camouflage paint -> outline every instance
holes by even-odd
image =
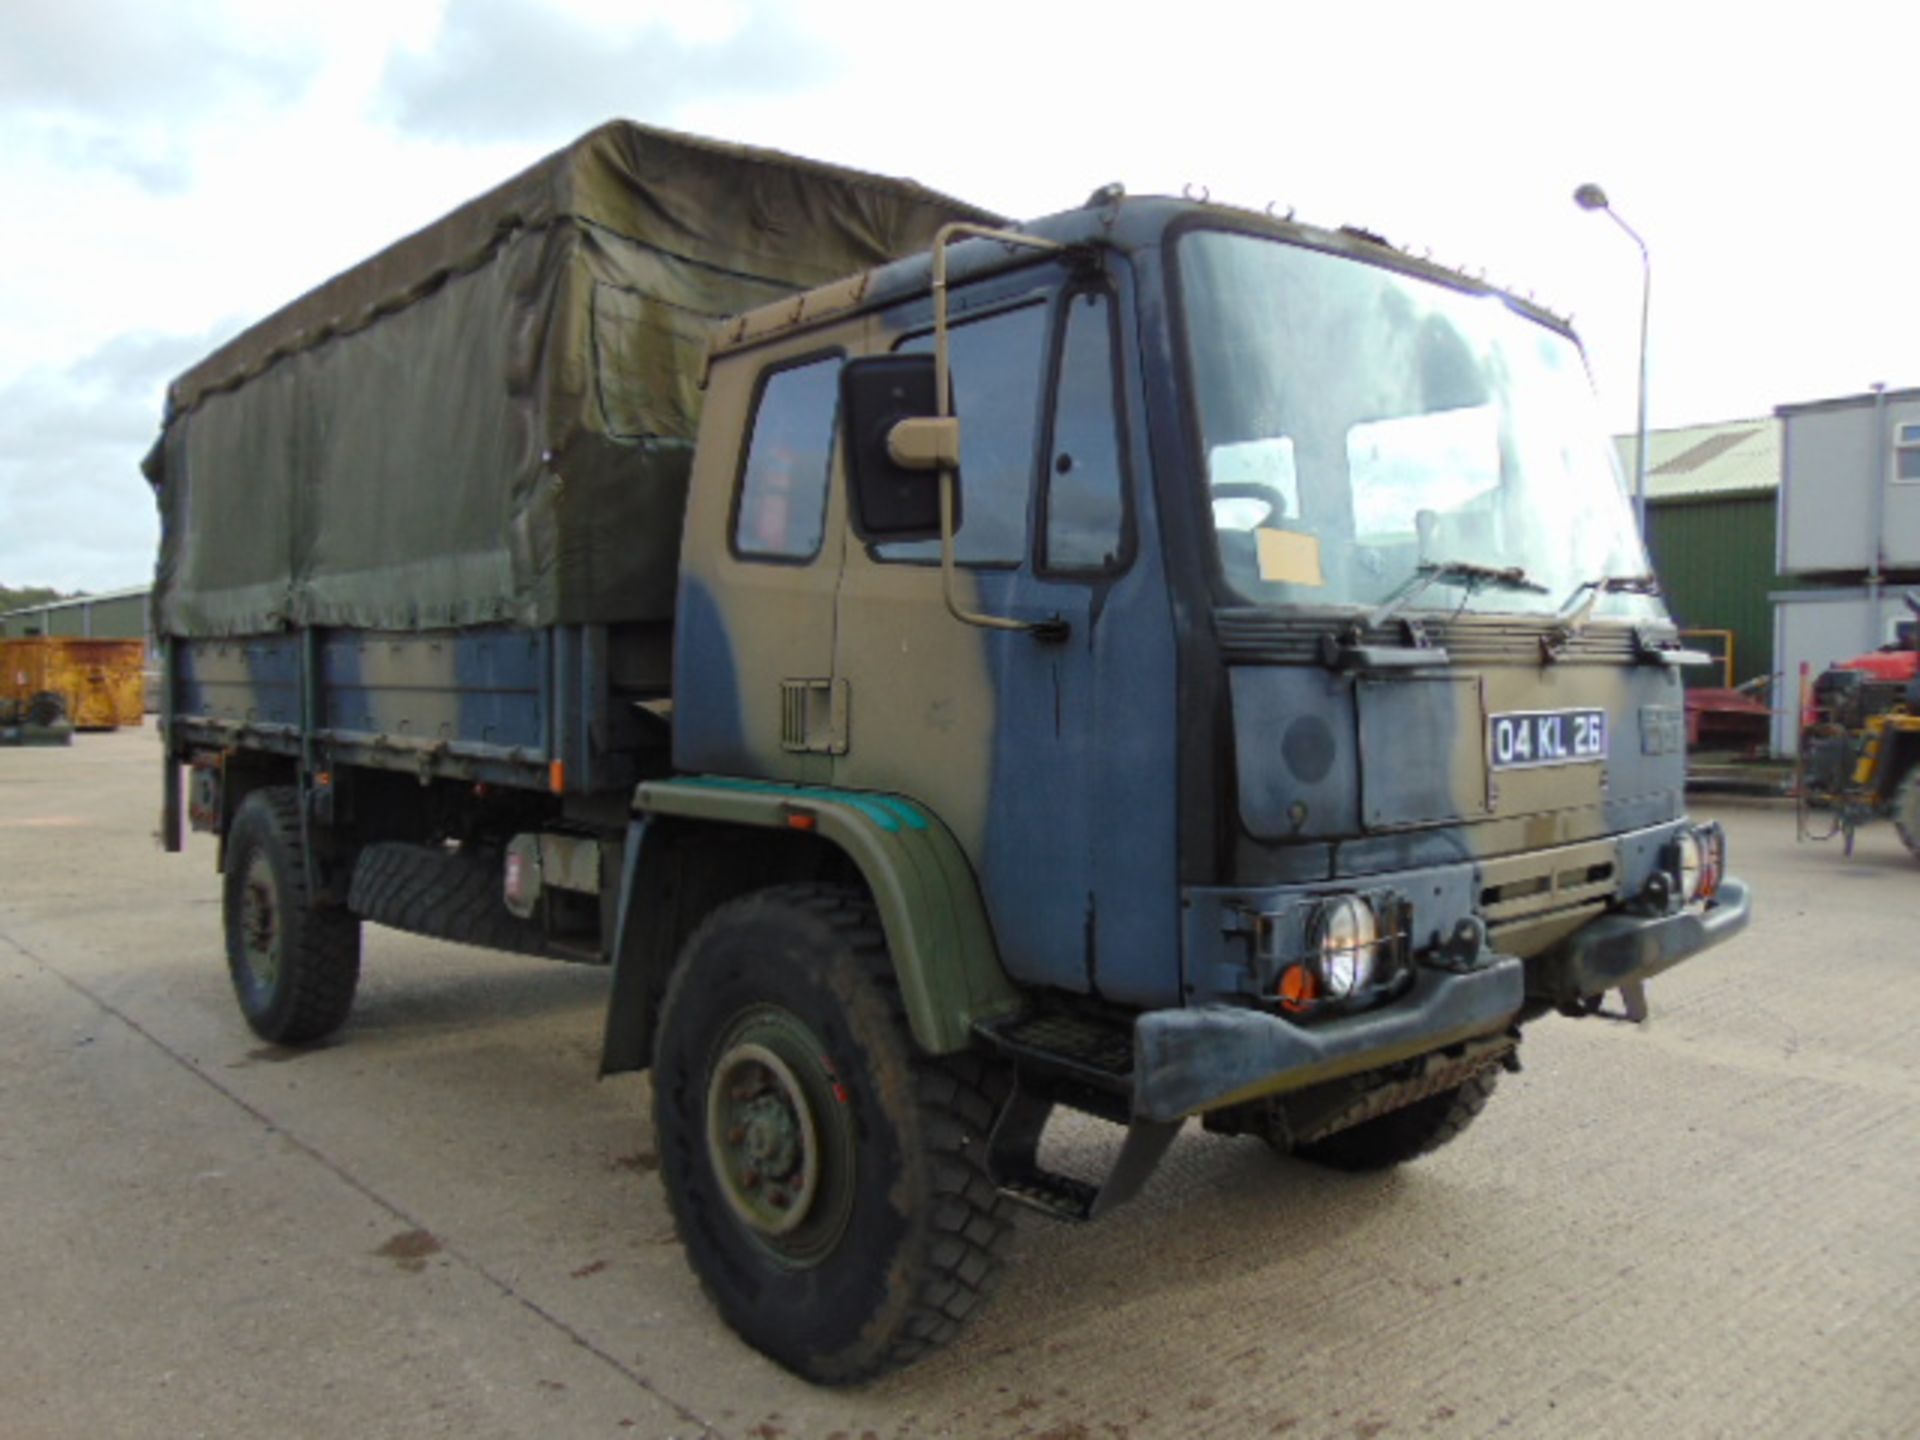
[[[809,781],[913,797],[949,826],[978,876],[1002,962],[1015,979],[1142,1005],[1178,1003],[1174,812],[1174,639],[1148,473],[1144,405],[1130,368],[1125,409],[1128,499],[1136,532],[1133,563],[1115,577],[1037,574],[1031,545],[1016,568],[959,570],[960,603],[983,613],[1067,622],[1065,641],[965,626],[948,615],[937,566],[881,558],[851,534],[844,453],[835,457],[822,551],[805,565],[738,557],[727,544],[744,442],[761,374],[812,353],[883,354],[931,324],[930,304],[920,296],[876,315],[859,315],[717,360],[705,413],[682,555],[683,602],[676,648],[676,766],[685,769]],[[783,747],[780,684],[811,678],[842,687],[847,728],[840,754],[795,753]],[[959,312],[1037,294],[1056,312],[1069,272],[1048,260],[960,296]],[[1122,354],[1136,331],[1124,273],[1114,274]],[[1029,500],[1029,536],[1040,533],[1037,488]]]
[[[674,647],[674,764],[680,770],[827,784],[834,778],[828,753],[788,748],[782,738],[783,684],[829,681],[833,674],[836,595],[845,535],[844,503],[837,459],[820,550],[804,561],[742,560],[733,553],[734,509],[754,411],[764,374],[841,347],[844,336],[807,334],[757,349],[750,371],[728,370],[708,385],[682,542],[680,592]]]
[[[1409,899],[1415,944],[1428,947],[1469,914],[1487,919],[1503,949],[1567,970],[1583,923],[1644,887],[1681,817],[1677,672],[1646,651],[1672,632],[1596,621],[1548,656],[1548,618],[1428,617],[1445,669],[1370,673],[1325,665],[1317,643],[1330,622],[1287,612],[1233,613],[1217,580],[1172,331],[1162,253],[1167,229],[1198,216],[1422,271],[1365,240],[1158,200],[1058,217],[1035,228],[1060,240],[1097,247],[1119,327],[1132,558],[1110,577],[1047,576],[1027,557],[1009,569],[960,569],[961,603],[983,613],[1067,622],[1063,641],[965,626],[947,613],[937,566],[882,562],[851,532],[844,452],[835,451],[819,553],[793,563],[739,557],[730,544],[743,452],[762,375],[812,354],[881,355],[929,323],[924,256],[739,321],[714,347],[682,543],[673,663],[673,763],[693,779],[640,790],[636,805],[739,823],[774,823],[787,803],[827,804],[845,843],[901,813],[923,814],[952,843],[939,873],[977,881],[981,928],[1012,980],[1150,1009],[1254,997],[1270,979],[1237,927],[1240,912],[1268,913],[1300,945],[1310,904],[1331,890],[1388,889]],[[503,628],[399,637],[338,633],[321,647],[322,740],[336,759],[544,787],[549,760],[602,753],[619,708],[593,674],[607,639],[591,627]],[[177,644],[183,735],[281,744],[300,713],[300,658],[294,639]],[[1490,714],[1575,707],[1608,713],[1608,760],[1493,774],[1486,752]],[[981,244],[956,249],[954,314],[1029,294],[1057,311],[1074,266],[1053,257],[1016,264]],[[1499,1025],[1485,997],[1520,995],[1508,980],[1457,985],[1425,978],[1449,1027]],[[1618,945],[1660,952],[1706,931],[1679,916],[1623,921]],[[978,997],[915,1022],[947,1043]],[[936,1012],[946,978],[904,961]],[[926,958],[943,953],[932,901],[920,912]],[[1373,646],[1405,646],[1398,622],[1364,638]],[[1433,1034],[1394,1032],[1406,1054]]]
[[[1661,733],[1664,715],[1682,704],[1677,673],[1664,666],[1577,659],[1541,664],[1535,646],[1497,662],[1409,676],[1347,676],[1309,665],[1233,665],[1229,670],[1240,813],[1249,834],[1268,843],[1385,832],[1415,826],[1532,817],[1539,846],[1607,833],[1606,804],[1656,797],[1676,813],[1684,784],[1681,752]],[[1491,768],[1487,748],[1490,716],[1514,711],[1600,709],[1609,717],[1609,755],[1603,760],[1500,772]],[[1503,834],[1476,825],[1461,833],[1467,853],[1487,853],[1478,837]]]
[[[833,471],[824,552],[808,567],[777,567],[727,554],[722,544],[757,375],[804,352],[885,353],[929,322],[922,261],[901,263],[822,305],[813,323],[752,316],[717,353],[683,553],[683,581],[698,613],[682,622],[676,695],[683,719],[739,708],[740,724],[703,738],[682,727],[675,758],[738,773],[813,779],[819,771],[780,751],[778,678],[801,670],[792,633],[768,643],[769,617],[796,617],[836,582],[831,668],[807,658],[805,672],[846,687],[847,733],[829,771],[836,786],[909,795],[945,820],[975,868],[1007,972],[1017,980],[1149,1007],[1245,992],[1258,978],[1210,920],[1220,895],[1285,913],[1342,882],[1424,890],[1416,928],[1431,940],[1470,914],[1487,917],[1514,954],[1543,953],[1602,908],[1638,895],[1682,815],[1682,757],[1670,738],[1679,680],[1623,626],[1596,622],[1547,656],[1549,620],[1470,616],[1455,626],[1456,659],[1435,674],[1328,670],[1313,644],[1261,654],[1217,641],[1206,618],[1219,603],[1191,534],[1199,489],[1172,347],[1161,238],[1204,207],[1127,202],[1116,212],[1065,217],[1033,227],[1050,238],[1101,245],[1123,332],[1125,419],[1136,554],[1119,576],[1091,583],[1036,574],[1032,545],[1017,568],[960,568],[960,602],[985,614],[1068,621],[1065,642],[964,627],[946,614],[936,567],[884,562],[849,532],[844,456]],[[1487,756],[1488,716],[1511,711],[1589,708],[1607,712],[1611,750],[1605,761],[1493,773]],[[1069,266],[1030,260],[954,286],[955,317],[1034,294],[1057,306]],[[1235,216],[1231,223],[1379,261],[1383,252],[1363,240]],[[1199,670],[1222,697],[1227,723],[1217,727],[1191,678]],[[1482,899],[1491,886],[1544,896],[1517,907]],[[771,667],[740,657],[750,643]]]
[[[554,763],[591,750],[585,732],[610,733],[614,707],[606,696],[604,660],[592,694],[566,682],[597,627],[554,627],[534,631],[502,626],[458,631],[400,632],[320,632],[314,651],[312,754],[317,769],[356,764],[417,775],[550,789]],[[174,754],[181,757],[193,745],[243,743],[289,755],[303,751],[304,631],[267,637],[173,641]],[[631,767],[610,771],[617,783],[632,783]]]
[[[1022,1001],[1003,973],[970,866],[949,832],[933,815],[901,797],[812,786],[794,786],[724,777],[689,777],[641,784],[634,800],[640,811],[724,825],[806,829],[849,853],[868,880],[893,959],[910,1025],[917,1040],[931,1053],[953,1053],[971,1044],[973,1025],[1016,1012]]]

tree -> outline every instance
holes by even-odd
[[[16,588],[0,585],[0,614],[7,611],[72,597],[51,587],[31,586]]]

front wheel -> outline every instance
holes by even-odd
[[[256,1034],[274,1044],[297,1045],[319,1040],[341,1026],[350,1011],[360,971],[360,929],[358,919],[342,909],[314,906],[308,887],[297,789],[288,786],[253,791],[242,804],[228,836],[224,868],[223,905],[229,973],[243,1016]]]
[[[859,1381],[906,1364],[951,1339],[994,1284],[1012,1232],[1010,1217],[986,1170],[986,1140],[995,1115],[990,1072],[978,1057],[926,1058],[905,1031],[879,923],[863,893],[841,885],[792,885],[761,891],[714,911],[687,942],[663,1002],[654,1066],[654,1116],[666,1193],[693,1268],[725,1320],[751,1345],[809,1380],[828,1384]]]

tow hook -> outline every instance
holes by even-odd
[[[1630,981],[1619,987],[1622,1008],[1616,1010],[1605,1008],[1605,993],[1582,998],[1559,1005],[1559,1013],[1575,1018],[1598,1018],[1634,1024],[1644,1024],[1650,1016],[1644,981]]]

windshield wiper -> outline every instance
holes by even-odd
[[[1605,595],[1617,593],[1631,593],[1652,596],[1659,595],[1661,590],[1657,577],[1650,573],[1628,575],[1606,575],[1583,581],[1576,586],[1559,608],[1559,614],[1566,615],[1579,602],[1579,608],[1571,622],[1576,626],[1583,623],[1592,610]]]
[[[1584,581],[1577,585],[1557,611],[1561,623],[1541,639],[1542,657],[1547,662],[1557,660],[1562,652],[1583,630],[1600,600],[1608,594],[1631,593],[1653,596],[1662,593],[1657,578],[1649,572],[1631,575],[1605,575]]]
[[[1543,655],[1550,660],[1557,658],[1560,651],[1581,633],[1600,600],[1608,594],[1629,593],[1653,596],[1661,593],[1657,578],[1650,573],[1628,575],[1605,575],[1580,582],[1560,606],[1557,615],[1562,618],[1551,634],[1542,639]]]
[[[1414,571],[1365,621],[1366,629],[1376,628],[1392,618],[1433,585],[1447,583],[1463,586],[1471,594],[1482,588],[1543,594],[1548,593],[1547,588],[1534,580],[1519,566],[1499,568],[1463,561],[1429,561],[1418,564]]]
[[[1388,622],[1428,588],[1443,583],[1464,586],[1470,593],[1486,587],[1545,594],[1547,589],[1533,580],[1521,567],[1496,568],[1465,561],[1424,562],[1369,615],[1348,625],[1343,631],[1322,634],[1319,646],[1322,663],[1334,670],[1391,670],[1432,668],[1448,664],[1447,651],[1431,644],[1417,622],[1404,620],[1407,637],[1404,645],[1368,645],[1366,633]]]

